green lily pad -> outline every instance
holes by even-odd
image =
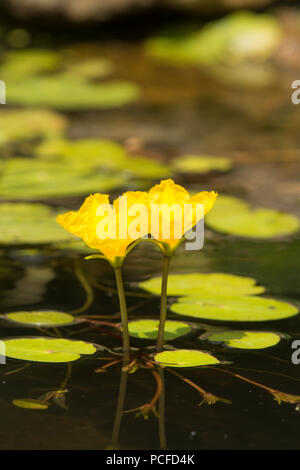
[[[164,351],[155,355],[154,358],[156,362],[164,366],[173,367],[194,367],[211,365],[220,363],[220,361],[212,355],[208,353],[196,350],[187,350],[183,349],[181,350]]]
[[[245,349],[262,349],[270,347],[280,343],[281,335],[272,332],[258,331],[233,330],[216,333],[208,334],[205,339],[212,342],[220,342],[232,348]]]
[[[11,82],[7,90],[7,99],[10,103],[19,104],[27,106],[49,106],[56,109],[65,110],[113,108],[126,105],[136,100],[139,95],[139,88],[135,83],[126,81],[113,81],[97,83],[89,82],[75,76],[61,73],[47,76],[34,77],[25,79],[20,82]]]
[[[37,159],[17,158],[5,161],[0,187],[0,197],[12,199],[38,199],[52,197],[71,196],[88,194],[94,192],[107,192],[124,185],[125,177],[121,174],[112,174],[94,171],[88,168],[84,171],[77,167],[60,162],[41,161]]]
[[[66,130],[67,124],[66,118],[59,114],[48,110],[1,110],[0,115],[0,144],[6,143],[10,141],[15,141],[25,139],[30,139],[38,137],[52,137],[61,135]]]
[[[225,157],[202,156],[190,155],[186,155],[184,156],[178,157],[172,160],[171,164],[172,168],[176,173],[189,174],[198,174],[207,173],[211,171],[219,171],[224,172],[230,170],[232,167],[232,159]]]
[[[0,72],[1,78],[9,83],[13,81],[21,82],[28,77],[30,77],[45,72],[52,72],[58,69],[61,62],[61,56],[57,52],[44,49],[23,49],[25,50],[13,51],[9,51],[5,56],[4,61],[0,67]]]
[[[206,217],[206,222],[209,227],[217,231],[244,237],[255,238],[261,238],[265,239],[289,235],[299,231],[300,227],[300,222],[299,218],[293,215],[269,209],[254,209],[253,211],[247,203],[236,198],[228,196],[220,196],[211,212]]]
[[[96,353],[96,348],[93,344],[82,341],[78,341],[63,339],[37,337],[35,338],[22,338],[1,340],[4,344],[6,357],[28,361],[58,363],[69,362],[78,360],[82,354],[89,355]]]
[[[190,295],[209,296],[237,296],[254,295],[259,294],[265,291],[265,287],[256,285],[256,280],[252,278],[232,275],[231,274],[217,273],[201,274],[203,273],[189,273],[191,274],[173,275],[169,275],[168,282],[168,295],[173,296]],[[138,286],[156,295],[160,295],[161,289],[161,277],[155,277],[140,283]]]
[[[49,405],[48,403],[38,400],[30,399],[24,398],[26,399],[14,399],[12,402],[14,406],[21,408],[28,409],[32,409],[43,410],[48,409]]]
[[[170,175],[170,168],[166,165],[151,158],[145,157],[138,157],[129,155],[122,146],[115,142],[106,140],[86,138],[73,141],[65,139],[48,140],[40,144],[35,151],[36,155],[40,158],[50,160],[60,159],[65,164],[71,165],[72,169],[76,168],[78,170],[85,171],[90,170],[113,171],[123,175],[124,178],[129,177],[152,179],[163,178]]]
[[[62,312],[54,311],[20,311],[18,312],[13,312],[2,315],[5,319],[25,325],[29,325],[49,327],[54,327],[59,326],[68,325],[73,323],[75,319],[72,315]]]
[[[118,170],[121,166],[125,166],[126,160],[126,151],[121,145],[115,142],[101,139],[86,138],[77,140],[59,139],[46,140],[36,147],[35,154],[40,158],[49,160],[62,159],[63,162],[83,169],[89,168],[100,167],[109,170]]]
[[[272,57],[280,43],[282,36],[282,30],[278,21],[273,17],[267,14],[256,14],[249,11],[239,11],[231,14],[219,20],[208,23],[200,29],[186,29],[186,31],[176,31],[148,40],[146,44],[146,49],[152,56],[177,65],[186,64],[193,64],[210,67],[220,64],[235,66],[244,62],[262,62]]]
[[[158,334],[159,320],[147,319],[143,319],[139,320],[134,320],[129,322],[129,334],[130,336],[142,339],[156,339]],[[164,337],[167,340],[172,340],[185,335],[191,332],[192,330],[191,326],[187,323],[178,321],[167,320],[165,324],[165,328]]]
[[[84,59],[79,62],[75,62],[71,64],[67,69],[67,73],[87,79],[97,79],[105,77],[111,74],[113,70],[113,66],[111,62],[107,58],[99,57],[91,57]]]
[[[0,236],[0,244],[46,244],[61,241],[72,240],[76,238],[69,234],[56,223],[56,212],[49,207],[41,204],[13,203],[1,203],[0,208],[1,227]]]
[[[269,298],[253,297],[218,297],[205,298],[197,297],[183,297],[179,298],[177,303],[173,304],[171,307],[172,312],[182,315],[197,318],[213,320],[226,321],[244,322],[265,321],[278,320],[294,316],[298,313],[298,309],[295,305]]]

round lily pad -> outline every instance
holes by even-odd
[[[147,51],[153,56],[177,65],[192,64],[208,67],[212,67],[222,64],[234,67],[246,62],[264,62],[273,55],[281,40],[282,30],[277,19],[267,14],[257,14],[245,11],[239,11],[228,15],[220,20],[209,22],[202,29],[188,28],[179,30],[169,31],[159,37],[148,40],[146,44]]]
[[[129,322],[129,332],[130,336],[142,339],[156,339],[158,334],[159,320],[147,319],[143,319],[139,320],[134,320]],[[187,323],[179,321],[166,320],[165,327],[164,338],[167,340],[172,340],[185,335],[191,332],[192,330],[191,326]]]
[[[66,73],[57,74],[47,76],[29,77],[21,81],[15,81],[11,82],[7,90],[7,99],[11,103],[19,104],[27,106],[48,106],[62,110],[97,109],[118,107],[126,105],[136,100],[139,95],[139,88],[135,83],[126,81],[112,81],[95,83],[87,81],[80,77]]]
[[[32,338],[22,338],[1,340],[4,345],[6,357],[28,361],[41,362],[58,363],[71,362],[79,359],[82,353],[89,355],[96,353],[96,348],[93,344],[82,341],[75,341],[66,339],[62,339],[38,337]]]
[[[42,142],[34,151],[39,158],[51,160],[60,158],[63,163],[70,165],[72,169],[76,168],[82,171],[99,171],[100,173],[104,171],[114,171],[120,174],[137,178],[148,179],[155,179],[170,176],[170,168],[166,165],[149,157],[139,156],[130,156],[123,147],[117,143],[109,140],[87,138],[73,141],[65,139],[53,139]]]
[[[253,297],[245,296],[243,297],[223,297],[225,298],[217,297],[206,298],[196,297],[182,297],[177,300],[179,301],[171,306],[171,310],[175,313],[186,316],[197,318],[213,320],[243,322],[278,320],[294,316],[299,312],[296,306],[289,303],[269,298]]]
[[[38,400],[30,399],[24,398],[26,399],[15,399],[12,401],[13,405],[20,408],[29,409],[43,410],[48,409],[49,405],[48,403]]]
[[[169,275],[168,282],[168,295],[173,296],[190,295],[209,296],[232,296],[255,295],[264,292],[264,287],[256,285],[256,280],[252,278],[220,273],[210,273],[206,274],[198,273],[186,273],[188,274]],[[140,283],[138,286],[154,294],[160,295],[161,289],[161,277],[155,277]]]
[[[155,361],[160,364],[164,366],[173,367],[192,367],[205,366],[220,363],[220,361],[212,355],[208,353],[196,350],[190,350],[183,349],[179,350],[165,351],[159,353],[154,356]]]
[[[20,311],[8,313],[3,316],[7,320],[30,326],[30,325],[35,326],[53,327],[60,326],[68,325],[73,323],[75,319],[72,315],[66,313],[55,311]]]
[[[186,155],[184,156],[178,157],[172,160],[171,164],[172,168],[176,173],[189,174],[197,174],[207,173],[211,171],[219,171],[224,172],[230,170],[232,167],[232,159],[224,157],[202,156],[190,155]]]
[[[245,349],[262,349],[270,347],[280,343],[281,335],[271,332],[257,331],[231,330],[211,334],[207,335],[205,339],[212,342],[220,342],[227,346],[232,348]]]
[[[24,139],[28,140],[37,137],[52,137],[61,135],[65,130],[67,126],[67,121],[65,117],[59,114],[49,110],[34,110],[1,110],[0,117],[0,144],[12,141],[20,140]]]
[[[12,199],[29,199],[31,200],[52,197],[72,196],[88,194],[94,192],[106,192],[122,186],[126,181],[126,177],[120,173],[116,174],[112,174],[98,171],[94,168],[88,167],[83,168],[78,166],[59,161],[42,161],[38,159],[19,158],[15,158],[5,162],[1,180],[0,197]]]
[[[2,78],[9,83],[13,81],[17,81],[21,82],[28,77],[36,75],[42,72],[51,72],[56,70],[60,64],[61,58],[60,54],[54,51],[43,49],[23,49],[25,50],[14,51],[10,51],[5,55],[4,60],[0,68],[0,73]]]
[[[255,238],[261,238],[265,239],[289,235],[299,231],[300,227],[300,222],[299,218],[293,215],[269,209],[251,209],[247,203],[236,198],[228,196],[220,196],[211,212],[206,217],[206,222],[209,227],[220,232],[244,237]]]
[[[11,203],[1,203],[0,208],[1,227],[0,234],[0,244],[37,244],[54,243],[60,241],[74,240],[74,238],[59,226],[56,221],[56,212],[49,207],[41,204]]]

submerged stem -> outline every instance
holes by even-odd
[[[164,337],[165,325],[167,314],[167,287],[169,270],[170,262],[170,256],[164,255],[163,260],[162,285],[161,283],[161,298],[160,317],[159,328],[157,342],[157,350],[159,351],[163,349],[164,341]]]
[[[124,359],[129,362],[129,357],[130,343],[129,338],[128,319],[126,303],[124,288],[122,274],[122,267],[115,267],[114,269],[116,280],[119,299],[121,317],[122,327],[122,337],[123,341]]]
[[[123,412],[126,390],[127,382],[127,378],[128,372],[126,371],[122,371],[121,374],[119,393],[118,398],[116,411],[115,418],[112,435],[111,442],[111,444],[112,448],[116,448],[118,443],[120,429]]]
[[[84,303],[81,307],[70,312],[72,314],[77,314],[82,312],[88,309],[93,302],[94,298],[93,290],[85,275],[84,275],[80,266],[80,262],[77,258],[75,261],[75,268],[74,272],[78,279],[84,290],[86,295],[86,299]]]

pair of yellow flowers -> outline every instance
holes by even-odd
[[[182,208],[187,205],[192,208],[192,220],[191,227],[196,225],[200,218],[196,209],[197,205],[202,205],[201,218],[212,209],[218,193],[203,191],[191,197],[183,187],[174,183],[170,178],[151,188],[148,192],[138,191],[130,191],[125,193],[113,202],[113,207],[118,227],[126,224],[126,235],[116,232],[116,236],[103,239],[99,238],[97,230],[99,223],[106,215],[98,209],[109,204],[109,195],[97,193],[86,198],[79,211],[71,211],[57,217],[57,221],[67,230],[80,238],[91,248],[101,252],[104,257],[109,261],[112,266],[120,266],[126,255],[137,241],[150,234],[153,240],[158,244],[165,255],[170,256],[184,237],[184,225],[181,220],[185,211],[172,212],[172,226],[169,237],[165,239],[160,227],[159,232],[154,235],[151,231],[151,226],[147,224],[143,234],[136,238],[127,232],[127,228],[136,216],[132,214],[131,208],[137,204],[147,208],[148,212],[153,205],[163,205],[171,208],[175,205]],[[181,229],[180,240],[174,233],[174,227],[180,225]],[[126,208],[121,202],[121,198],[126,196]]]

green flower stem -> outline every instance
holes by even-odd
[[[115,418],[112,435],[111,441],[111,445],[112,449],[117,449],[118,442],[121,423],[123,412],[127,384],[127,380],[128,372],[126,371],[122,371],[121,374],[119,393],[118,398],[116,411]]]
[[[157,350],[160,351],[163,349],[164,341],[164,337],[165,325],[167,314],[167,286],[168,280],[169,268],[171,257],[164,255],[163,260],[162,284],[161,287],[161,297],[160,318],[159,329],[158,333],[157,344]]]
[[[117,288],[119,299],[121,317],[122,327],[123,348],[124,354],[124,358],[126,361],[129,360],[130,343],[129,338],[128,319],[126,303],[124,288],[122,274],[122,267],[114,267],[115,276],[116,280]]]

